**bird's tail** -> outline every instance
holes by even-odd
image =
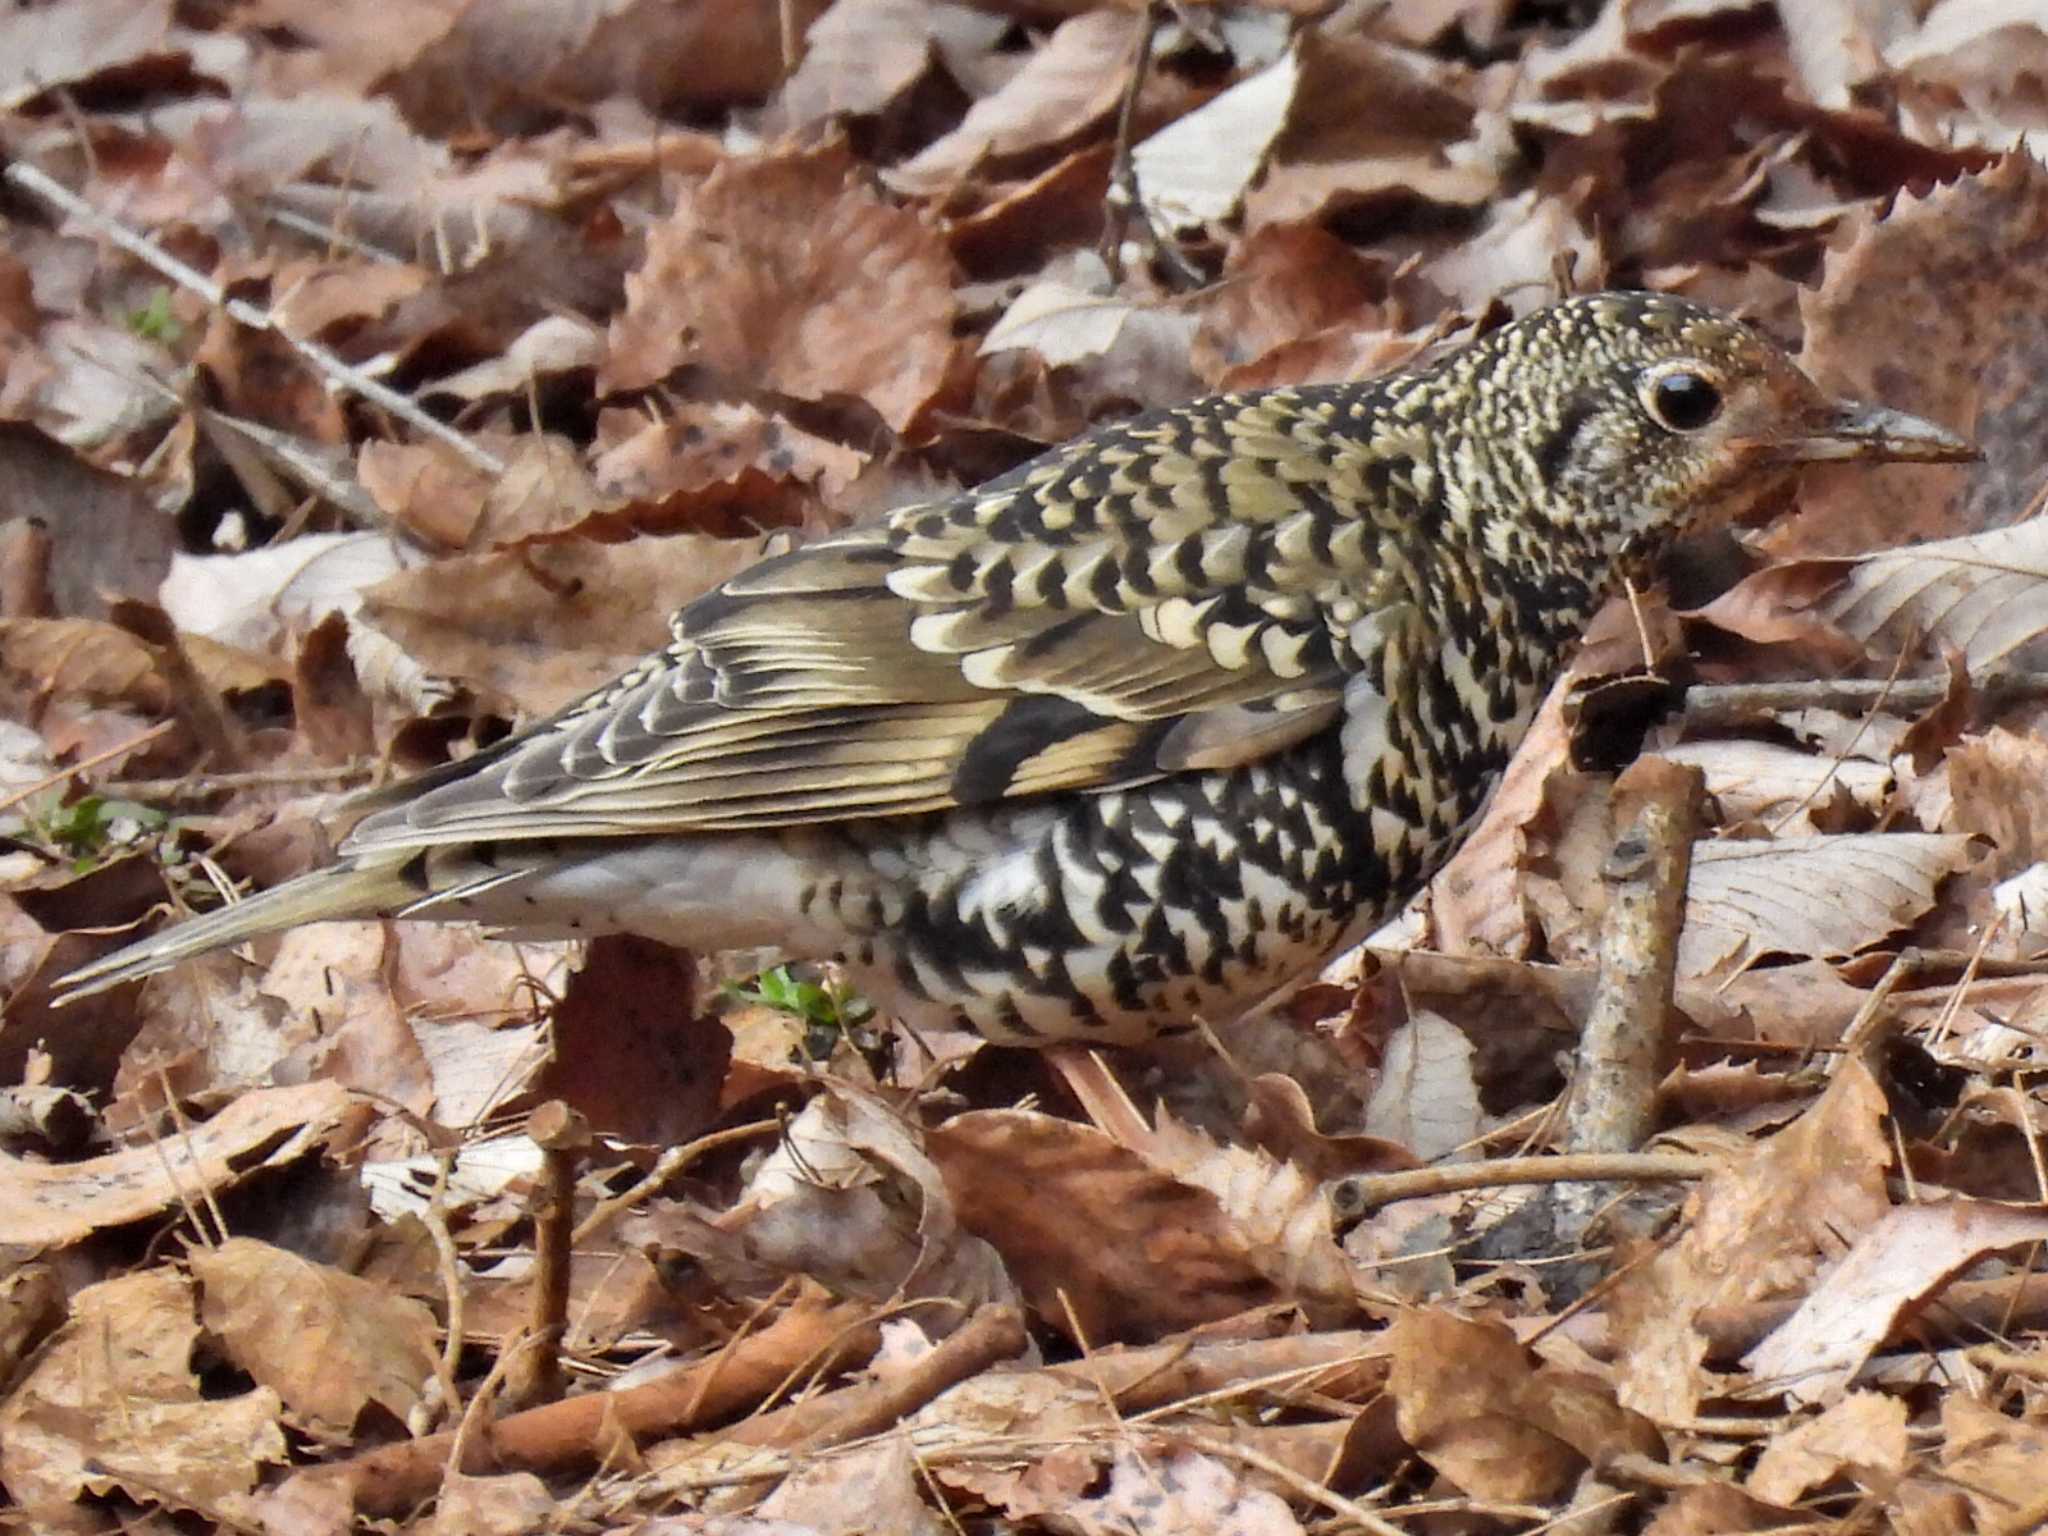
[[[53,1001],[58,1006],[163,971],[189,958],[254,937],[309,922],[393,912],[419,902],[421,890],[406,877],[406,854],[337,864],[305,874],[282,885],[173,926],[112,953],[59,979]]]

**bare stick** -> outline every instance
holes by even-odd
[[[1946,678],[1903,678],[1888,682],[1881,679],[1828,679],[1770,683],[1702,686],[1688,689],[1683,710],[1688,727],[1729,727],[1754,723],[1760,716],[1806,708],[1827,709],[1847,714],[1879,709],[1900,716],[1918,715],[1940,704],[1951,686]],[[1984,705],[1991,708],[2048,697],[2048,672],[1993,673],[1973,682]]]
[[[587,1120],[563,1102],[552,1100],[536,1108],[528,1118],[527,1134],[542,1150],[543,1160],[533,1197],[535,1228],[535,1263],[528,1329],[531,1347],[521,1353],[508,1378],[508,1394],[515,1403],[528,1406],[561,1398],[564,1384],[559,1351],[567,1330],[575,1191],[582,1156],[594,1141]]]
[[[1671,1153],[1591,1153],[1532,1157],[1444,1165],[1382,1174],[1359,1175],[1340,1181],[1332,1192],[1345,1215],[1366,1213],[1394,1201],[1488,1188],[1570,1181],[1625,1182],[1703,1179],[1720,1165],[1711,1157]]]
[[[346,763],[294,769],[267,769],[215,774],[192,774],[173,779],[107,780],[96,785],[97,791],[108,798],[145,802],[189,803],[243,790],[278,788],[309,788],[370,778],[378,766],[370,758],[358,758]]]
[[[798,1372],[814,1366],[843,1368],[872,1353],[878,1341],[866,1303],[822,1303],[814,1300],[789,1307],[768,1327],[708,1360],[643,1385],[614,1392],[594,1392],[509,1415],[477,1437],[476,1460],[503,1469],[550,1471],[595,1465],[621,1432],[637,1439],[669,1436],[722,1420],[758,1403]],[[364,1515],[393,1515],[408,1511],[435,1493],[444,1475],[454,1436],[445,1432],[375,1449],[348,1460],[306,1470],[293,1481],[338,1486]],[[489,1467],[470,1464],[462,1469],[474,1473]]]
[[[1692,845],[1697,835],[1704,780],[1700,770],[1651,756],[1634,763],[1617,782],[1613,810],[1621,832],[1601,872],[1609,887],[1609,903],[1602,929],[1599,979],[1579,1049],[1574,1089],[1567,1110],[1564,1139],[1567,1153],[1629,1152],[1642,1145],[1653,1129],[1655,1091],[1671,1056],[1674,984]],[[1559,1236],[1574,1241],[1588,1228],[1602,1194],[1595,1186],[1574,1184],[1555,1191]]]
[[[175,729],[178,721],[163,721],[126,740],[10,793],[0,800],[0,812],[4,812],[47,789],[54,787],[85,771],[145,746]]]
[[[275,333],[325,378],[453,449],[470,465],[493,476],[504,474],[505,463],[429,414],[405,396],[368,376],[316,341],[290,335],[271,313],[229,296],[222,286],[98,209],[31,164],[17,160],[7,165],[0,175],[10,184],[84,222],[120,248],[183,289],[194,292],[244,326]]]

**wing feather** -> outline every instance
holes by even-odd
[[[1258,398],[1214,401],[1074,445],[979,492],[900,510],[881,522],[761,562],[677,613],[669,650],[463,768],[436,770],[412,796],[387,794],[344,845],[350,853],[467,840],[747,828],[932,811],[1022,795],[1121,787],[1192,767],[1219,768],[1282,749],[1335,719],[1350,663],[1288,571],[1301,507],[1255,477],[1220,487],[1202,480],[1240,410],[1259,431]],[[1243,503],[1199,509],[1190,488]]]

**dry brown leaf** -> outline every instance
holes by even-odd
[[[1156,1112],[1157,1127],[1144,1150],[1149,1159],[1187,1185],[1210,1192],[1246,1256],[1287,1296],[1298,1301],[1326,1327],[1350,1319],[1360,1281],[1334,1239],[1331,1206],[1320,1184],[1297,1165],[1277,1160],[1261,1149],[1220,1145],[1175,1118],[1163,1103]]]
[[[53,1247],[73,1243],[101,1229],[157,1216],[202,1193],[228,1187],[257,1166],[283,1166],[311,1150],[336,1124],[352,1098],[337,1082],[315,1081],[289,1087],[260,1089],[241,1095],[211,1119],[161,1137],[157,1142],[69,1164],[48,1164],[0,1154],[0,1205],[7,1213],[5,1239],[10,1243]]]
[[[308,1017],[316,1022],[319,1035],[304,1048],[324,1078],[384,1099],[412,1115],[429,1116],[435,1103],[433,1075],[416,1036],[385,978],[386,955],[397,944],[396,928],[379,920],[304,924],[282,935],[260,990],[284,1003],[286,1017]]]
[[[1886,48],[1917,32],[1919,19],[1908,0],[1808,0],[1807,4],[1781,12],[1789,57],[1809,98],[1821,106],[1836,110],[1852,106],[1857,89],[1886,73]]]
[[[564,373],[595,369],[603,358],[604,336],[600,329],[579,317],[550,314],[521,332],[499,355],[438,379],[420,392],[424,395],[446,394],[474,402],[495,395],[521,396]]]
[[[1801,361],[1823,387],[1927,416],[1973,438],[1987,455],[1983,465],[1903,467],[1872,477],[1841,467],[1805,475],[1799,516],[1774,525],[1767,540],[1780,553],[1843,553],[1998,528],[2024,515],[2048,484],[2036,449],[2045,423],[2037,382],[2048,363],[2048,293],[2038,264],[2009,260],[2009,253],[2048,236],[2048,171],[2029,153],[2015,153],[1985,172],[1918,197],[1901,196],[1885,219],[1866,221],[1853,243],[1830,255],[1821,288],[1801,296],[1806,339]]]
[[[1088,1532],[1128,1533],[1132,1536],[1182,1536],[1195,1532],[1226,1536],[1301,1536],[1303,1529],[1284,1501],[1268,1490],[1248,1486],[1240,1473],[1218,1458],[1187,1449],[1145,1454],[1133,1448],[1119,1448],[1111,1464],[1108,1488],[1098,1495],[1076,1500],[1068,1507]]]
[[[1980,144],[1999,149],[2024,149],[2026,133],[2048,127],[2048,102],[2041,85],[2048,68],[2048,40],[2032,7],[2003,0],[1950,0],[1926,10],[1918,28],[1890,26],[1883,61],[1896,72],[1891,83],[1901,96],[1902,117],[1930,142]]]
[[[1686,1489],[1665,1504],[1657,1517],[1646,1526],[1644,1536],[1734,1536],[1738,1533],[1775,1531],[1798,1521],[1795,1513],[1764,1502],[1728,1483],[1707,1483]]]
[[[923,1499],[918,1462],[905,1436],[891,1436],[846,1456],[813,1459],[782,1481],[759,1507],[757,1518],[763,1522],[780,1521],[817,1536],[868,1536],[869,1532],[885,1531],[903,1536],[943,1536],[953,1528]]]
[[[1389,1385],[1402,1438],[1438,1472],[1471,1498],[1526,1502],[1559,1498],[1588,1466],[1623,1449],[1659,1458],[1664,1447],[1652,1424],[1615,1402],[1612,1389],[1596,1379],[1536,1363],[1504,1325],[1461,1318],[1440,1310],[1419,1308],[1403,1312],[1388,1333],[1393,1359]]]
[[[1276,1292],[1214,1196],[1168,1176],[1090,1127],[1023,1110],[989,1110],[958,1115],[929,1133],[926,1148],[943,1172],[964,1226],[993,1244],[1028,1299],[1050,1325],[1065,1330],[1071,1319],[1090,1343],[1153,1337],[1220,1318],[1275,1298]]]
[[[1970,1531],[2019,1532],[2010,1522],[2016,1510],[2039,1510],[2042,1491],[2042,1468],[2048,1465],[2048,1427],[2019,1419],[1967,1393],[1951,1392],[1943,1396],[1940,1413],[1942,1441],[1939,1454],[1941,1474],[1968,1495],[1974,1519]]]
[[[536,1536],[559,1518],[560,1503],[544,1481],[530,1473],[506,1473],[475,1477],[452,1469],[436,1490],[432,1530],[446,1536]],[[276,1536],[290,1536],[290,1526],[275,1503],[266,1509],[266,1528]]]
[[[912,1126],[875,1095],[836,1079],[826,1079],[825,1087],[787,1127],[781,1144],[758,1166],[736,1206],[709,1226],[737,1241],[737,1248],[712,1257],[781,1278],[797,1273],[830,1279],[836,1290],[880,1300],[893,1295],[951,1297],[969,1310],[986,1302],[1017,1299],[1002,1259],[957,1207],[952,1187]]]
[[[177,404],[148,382],[171,367],[162,346],[121,325],[89,316],[50,319],[38,329],[33,346],[17,343],[0,386],[0,418],[27,423],[77,451],[104,450],[134,435],[168,428]]]
[[[1002,161],[1066,147],[1077,135],[1106,123],[1118,107],[1140,28],[1139,17],[1127,10],[1105,6],[1063,22],[1003,87],[975,102],[956,127],[883,177],[894,190],[912,195],[944,192],[993,161]]]
[[[1600,242],[1559,199],[1544,197],[1532,190],[1517,197],[1496,200],[1490,207],[1482,234],[1425,264],[1421,272],[1455,309],[1473,315],[1498,299],[1519,316],[1558,297],[1558,274],[1569,273],[1574,286],[1582,290],[1606,287],[1607,264]]]
[[[1715,841],[1698,846],[1693,857],[1679,959],[1680,974],[1694,977],[1740,965],[1767,954],[1833,958],[1857,953],[1909,926],[1933,906],[1941,881],[1972,862],[1970,837],[1917,832],[1793,836],[1765,841]]]
[[[1958,652],[1971,674],[1980,675],[2000,663],[2021,667],[2042,665],[2040,639],[2048,624],[2048,603],[2043,603],[2043,580],[2048,574],[2048,519],[2035,519],[2015,526],[1957,539],[1918,545],[1858,561],[1816,610],[1828,623],[1882,657],[1894,656],[1912,646]]]
[[[174,7],[166,0],[59,0],[53,4],[9,18],[4,68],[0,66],[0,106],[11,112],[56,87],[73,86],[99,73],[133,65],[148,55],[176,48],[171,29]]]
[[[732,1032],[697,1007],[697,958],[667,946],[628,935],[606,935],[588,944],[581,965],[568,979],[551,1014],[552,1056],[535,1089],[544,1098],[561,1098],[584,1116],[599,1133],[633,1142],[669,1147],[687,1142],[708,1128],[717,1113],[733,1049]]]
[[[348,1435],[365,1407],[375,1402],[401,1423],[407,1422],[432,1382],[438,1359],[437,1324],[429,1308],[388,1288],[253,1239],[237,1237],[191,1254],[190,1268],[201,1289],[201,1317],[233,1362],[262,1386],[273,1389],[293,1415],[329,1433]]]
[[[1292,49],[1278,60],[1245,78],[1198,109],[1178,119],[1137,146],[1130,156],[1140,200],[1156,231],[1175,236],[1199,236],[1237,216],[1246,195],[1265,168],[1270,153],[1288,119],[1302,75],[1301,55]]]
[[[937,15],[923,0],[837,0],[805,33],[802,62],[779,91],[771,118],[779,131],[795,131],[837,116],[874,116],[882,113],[928,77],[936,61]],[[999,35],[1000,23],[990,21],[989,43]]]
[[[540,717],[611,679],[642,655],[667,643],[669,614],[761,555],[761,542],[681,536],[607,545],[577,540],[540,544],[522,550],[461,557],[392,576],[363,593],[363,616],[426,671],[459,679],[486,697],[505,699],[529,716]]]
[[[1807,835],[1819,831],[1813,820],[1816,810],[1834,804],[1842,795],[1873,816],[1883,808],[1894,783],[1890,764],[1864,756],[1841,758],[1745,738],[1691,742],[1658,749],[1658,755],[1672,762],[1699,768],[1705,776],[1707,792],[1719,809],[1724,825],[1752,822],[1769,828],[1774,834]]]
[[[862,184],[844,146],[834,145],[806,153],[728,160],[700,184],[685,189],[670,217],[649,233],[646,260],[626,281],[627,306],[612,323],[599,385],[604,394],[645,388],[688,363],[726,380],[810,401],[849,395],[867,401],[898,434],[907,432],[948,385],[954,367],[952,261],[939,236],[917,213],[888,205]]]
[[[1569,736],[1564,717],[1565,687],[1553,688],[1488,802],[1477,826],[1431,884],[1427,899],[1440,946],[1448,953],[1525,956],[1535,936],[1533,919],[1524,890],[1528,827],[1540,812],[1552,777],[1569,773]]]
[[[1970,736],[1946,753],[1947,780],[1951,798],[1943,827],[1990,840],[1997,851],[1995,873],[2000,877],[2011,876],[2048,857],[2048,741],[1996,726],[1982,735]]]
[[[60,695],[103,703],[125,704],[150,715],[161,713],[170,706],[173,692],[159,672],[156,655],[150,646],[124,629],[95,619],[0,619],[0,675],[5,675],[13,688],[30,695]]]
[[[1849,1057],[1819,1101],[1799,1119],[1705,1181],[1687,1201],[1685,1228],[1677,1240],[1622,1276],[1611,1295],[1610,1316],[1617,1348],[1617,1383],[1620,1402],[1661,1422],[1690,1420],[1704,1396],[1721,1390],[1726,1380],[1705,1368],[1706,1341],[1692,1324],[1705,1307],[1797,1293],[1823,1264],[1839,1258],[1889,1211],[1884,1178],[1891,1159],[1884,1094],[1859,1058]]]
[[[1805,1496],[1845,1475],[1856,1477],[1874,1490],[1890,1487],[1905,1471],[1908,1463],[1907,1406],[1902,1399],[1873,1392],[1851,1392],[1817,1417],[1769,1441],[1746,1482],[1748,1489],[1764,1500],[1782,1506],[1796,1506]]]
[[[868,460],[861,451],[802,430],[787,419],[742,402],[688,403],[653,416],[637,411],[607,410],[600,413],[590,469],[602,493],[649,506],[635,520],[645,523],[670,498],[688,498],[697,515],[696,527],[713,532],[703,518],[710,499],[694,495],[715,485],[737,485],[750,470],[779,490],[791,482],[814,488],[823,498],[837,506]],[[757,527],[790,522],[795,518],[765,516],[765,507],[753,510]]]
[[[1224,279],[1200,297],[1200,326],[1193,343],[1193,362],[1211,388],[1226,387],[1222,381],[1235,370],[1251,368],[1276,350],[1292,348],[1294,356],[1302,356],[1301,339],[1340,329],[1356,341],[1358,332],[1380,331],[1390,341],[1376,301],[1385,294],[1385,279],[1380,267],[1318,226],[1304,224],[1270,224],[1254,232],[1234,247]],[[1352,375],[1300,374],[1298,381]],[[1293,381],[1270,375],[1268,383]]]
[[[1378,1083],[1369,1102],[1365,1120],[1366,1133],[1399,1143],[1422,1162],[1433,1160],[1475,1139],[1484,1121],[1473,1069],[1475,1050],[1467,1035],[1437,1012],[1418,1007],[1387,1045]]]
[[[1762,1391],[1808,1403],[1838,1401],[1863,1364],[1906,1315],[1928,1302],[1943,1283],[1996,1250],[2048,1240],[2048,1207],[2027,1208],[1964,1200],[1948,1200],[1896,1208],[1859,1237],[1831,1272],[1808,1294],[1798,1311],[1743,1359]]]
[[[174,557],[161,589],[161,605],[179,630],[252,651],[280,650],[287,634],[310,629],[332,613],[353,616],[364,590],[397,572],[421,564],[417,552],[386,533],[309,534],[283,543],[234,555]]]
[[[201,1338],[190,1280],[172,1268],[159,1267],[90,1286],[72,1298],[71,1315],[0,1410],[0,1473],[14,1502],[51,1527],[68,1523],[69,1505],[83,1494],[122,1490],[138,1501],[216,1513],[253,1489],[263,1464],[286,1460],[279,1395],[266,1386],[226,1397],[203,1394],[192,1360]]]
[[[401,444],[374,440],[364,445],[357,460],[357,476],[379,508],[428,545],[450,551],[467,548],[483,515],[484,503],[495,477],[438,443]]]

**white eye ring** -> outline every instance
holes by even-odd
[[[1644,408],[1661,427],[1680,434],[1698,432],[1718,418],[1725,402],[1720,383],[1710,371],[1695,363],[1679,362],[1644,371],[1637,388]]]

